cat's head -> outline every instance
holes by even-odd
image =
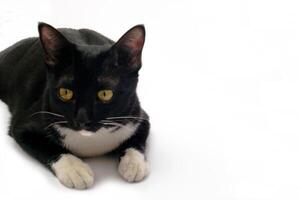
[[[132,28],[123,35],[116,43],[110,42],[102,45],[99,41],[93,41],[88,32],[82,33],[74,30],[68,33],[56,29],[49,25],[44,23],[39,23],[39,29],[40,39],[44,52],[44,59],[48,74],[47,77],[47,90],[44,97],[48,110],[61,115],[66,118],[60,121],[68,121],[63,126],[78,130],[82,129],[95,130],[101,127],[100,121],[112,117],[125,116],[140,108],[136,94],[136,88],[138,80],[138,72],[141,67],[141,59],[142,51],[145,39],[145,30],[143,25],[138,25]],[[67,38],[75,40],[84,40],[86,44],[82,43],[76,44]],[[103,37],[102,40],[109,40]],[[102,37],[100,34],[96,37]]]

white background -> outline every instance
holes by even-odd
[[[0,49],[4,49],[18,40],[31,36],[37,36],[37,21],[44,21],[56,27],[91,28],[116,40],[128,29],[136,24],[142,23],[146,25],[147,36],[138,91],[142,104],[151,116],[152,126],[148,155],[152,168],[150,176],[142,183],[130,184],[123,181],[118,174],[116,160],[109,158],[99,158],[87,160],[96,174],[96,182],[93,188],[85,191],[79,191],[68,189],[59,184],[55,177],[37,162],[22,152],[12,139],[7,136],[10,115],[5,104],[0,103],[0,199],[50,199],[61,198],[84,199],[195,199],[245,200],[260,199],[300,199],[300,47],[300,0],[239,0],[152,1],[129,0],[123,1],[70,1],[28,1],[0,0]]]

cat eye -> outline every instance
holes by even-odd
[[[104,103],[108,103],[111,99],[113,95],[113,91],[111,90],[100,90],[98,93],[98,98]]]
[[[73,96],[73,91],[69,89],[65,88],[60,88],[58,92],[58,95],[61,100],[65,102],[71,100]]]

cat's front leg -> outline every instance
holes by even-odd
[[[120,159],[118,170],[120,174],[126,181],[131,182],[137,182],[141,181],[148,175],[149,171],[149,165],[145,157],[144,153],[140,152],[140,151],[134,148],[130,148],[126,149],[125,153]]]
[[[144,122],[139,125],[139,127],[134,136],[127,141],[122,145],[121,150],[122,154],[121,154],[119,163],[118,170],[120,174],[126,181],[131,182],[139,182],[143,180],[149,173],[149,165],[145,155],[145,151],[146,141],[148,137],[150,126],[149,122]]]
[[[12,135],[17,142],[26,152],[46,166],[53,172],[61,183],[67,187],[71,188],[80,189],[86,189],[92,186],[94,182],[94,176],[92,171],[89,166],[80,159],[69,153],[66,149],[49,139],[43,132],[37,131],[34,129],[16,129],[16,128],[12,130]]]
[[[93,172],[89,166],[80,159],[77,157],[71,154],[61,154],[60,158],[55,162],[51,163],[51,168],[61,183],[66,186],[70,188],[81,189],[85,189],[89,188],[93,185],[94,181],[94,176]]]

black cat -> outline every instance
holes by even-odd
[[[141,25],[135,26],[123,35],[120,40],[116,43],[96,32],[86,29],[75,30],[71,29],[56,29],[46,23],[40,23],[38,27],[39,33],[39,38],[29,38],[21,41],[8,48],[0,53],[0,99],[7,104],[12,115],[9,133],[24,150],[52,170],[62,184],[70,188],[84,189],[92,186],[94,180],[93,173],[89,166],[76,156],[83,157],[99,156],[111,152],[118,152],[120,156],[119,172],[124,179],[130,182],[140,181],[148,174],[148,165],[144,155],[146,140],[148,136],[150,125],[148,116],[140,106],[136,91],[138,79],[138,72],[141,67],[141,58],[145,37],[145,28]]]

